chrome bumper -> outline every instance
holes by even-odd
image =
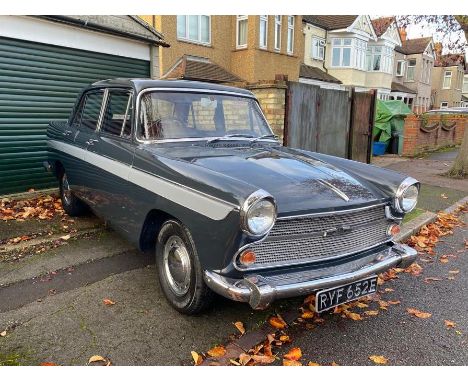
[[[305,295],[317,290],[338,286],[353,282],[371,275],[380,273],[392,267],[406,268],[414,262],[418,252],[407,245],[395,244],[391,247],[376,251],[362,258],[337,265],[326,266],[322,268],[288,272],[283,274],[249,275],[241,279],[228,278],[211,271],[205,271],[205,281],[212,290],[225,297],[236,301],[247,302],[255,309],[263,309],[276,299]]]

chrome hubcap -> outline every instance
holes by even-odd
[[[186,294],[189,288],[190,284],[191,263],[189,254],[185,245],[179,236],[174,235],[168,239],[164,247],[164,269],[169,285],[174,293],[179,296]]]
[[[63,197],[64,201],[67,205],[71,203],[71,191],[66,174],[64,174],[63,177],[62,181]]]

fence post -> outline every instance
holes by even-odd
[[[371,89],[370,92],[372,95],[371,109],[369,115],[369,122],[368,141],[367,158],[367,163],[370,164],[371,162],[372,151],[373,133],[373,128],[375,116],[377,97],[377,93],[376,89]]]

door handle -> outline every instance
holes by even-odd
[[[86,144],[91,146],[94,145],[95,142],[99,142],[98,141],[97,139],[89,139],[90,140],[86,141]]]

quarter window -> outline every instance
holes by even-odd
[[[275,41],[274,48],[279,51],[281,48],[281,30],[282,16],[280,15],[275,15]]]
[[[416,64],[416,60],[414,59],[410,59],[408,62],[407,72],[406,79],[409,81],[413,81],[414,79],[415,68]]]
[[[445,89],[449,89],[451,88],[452,72],[450,71],[446,71],[444,72],[443,87]]]
[[[86,94],[81,120],[81,126],[90,129],[95,130],[97,126],[100,114],[102,104],[103,96],[103,91],[94,91]]]
[[[123,137],[126,136],[130,136],[131,130],[131,118],[133,110],[132,107],[132,97],[130,91],[120,90],[110,90],[109,92],[107,104],[101,129],[101,131],[114,135]]]
[[[237,48],[243,48],[247,46],[247,42],[248,20],[248,16],[246,15],[238,15],[237,18],[237,29],[236,44]]]
[[[312,40],[311,55],[313,59],[322,60],[324,60],[325,40],[323,39],[314,37]]]
[[[291,54],[293,53],[294,45],[294,16],[288,16],[288,22],[287,41],[287,53]]]
[[[177,18],[177,37],[181,39],[202,44],[210,44],[211,35],[210,16],[206,15],[178,15]]]
[[[260,29],[259,44],[260,48],[262,48],[266,49],[267,47],[268,24],[268,16],[266,15],[261,15],[260,18]]]

